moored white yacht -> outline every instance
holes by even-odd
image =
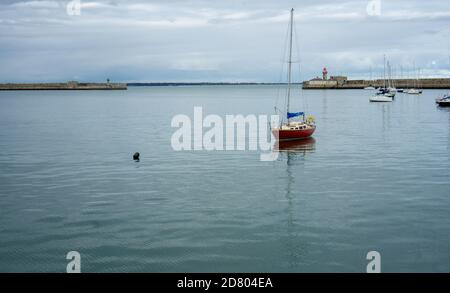
[[[436,99],[436,102],[439,106],[444,107],[450,107],[450,95],[444,95],[443,97]]]
[[[392,102],[394,99],[396,92],[396,91],[395,87],[389,86],[389,88],[386,79],[386,58],[384,55],[383,66],[383,72],[384,86],[378,89],[378,91],[375,95],[370,97],[369,100],[371,102]]]
[[[385,96],[393,98],[395,97],[396,92],[392,91],[391,90],[390,92],[388,88],[387,92],[384,93]]]
[[[393,100],[393,98],[384,94],[377,94],[377,95],[370,97],[369,100],[371,102],[392,102]]]
[[[388,87],[388,89],[387,90],[392,93],[396,93],[397,91],[398,90],[394,87]]]
[[[416,95],[421,94],[421,91],[417,89],[413,88],[409,89],[405,92],[408,94],[414,94]]]

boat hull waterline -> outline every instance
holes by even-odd
[[[450,107],[450,101],[441,101],[443,102],[438,102],[438,105],[441,107]]]
[[[297,130],[281,129],[273,129],[272,132],[273,134],[276,139],[285,141],[290,140],[296,140],[310,138],[315,131],[316,127],[312,127],[308,129]]]
[[[410,89],[405,93],[413,95],[417,95],[421,94],[421,91],[416,89]]]
[[[368,100],[371,102],[392,102],[393,100],[393,98],[388,96],[381,95],[377,95],[377,96],[372,97]]]
[[[448,96],[445,96],[441,98],[436,99],[436,103],[441,107],[450,107],[450,96],[446,95]]]

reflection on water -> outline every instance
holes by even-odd
[[[327,96],[327,92],[328,91],[324,90],[322,92],[322,111],[324,116],[326,116],[328,113],[328,104],[327,99],[328,101]]]
[[[65,256],[70,249],[81,252],[84,272],[360,272],[365,269],[367,251],[376,249],[382,253],[384,272],[450,272],[449,232],[450,220],[450,109],[435,108],[434,100],[441,92],[429,90],[419,97],[399,94],[394,103],[382,105],[368,103],[367,91],[349,90],[307,91],[308,112],[316,117],[318,127],[313,139],[283,142],[277,150],[278,160],[261,162],[253,152],[220,152],[212,151],[174,152],[170,144],[172,133],[171,120],[175,114],[191,114],[194,107],[201,105],[212,115],[271,113],[278,88],[274,86],[201,86],[197,87],[130,87],[128,91],[0,92],[0,272],[59,272],[67,270]],[[141,153],[140,163],[132,162],[130,155],[137,151]]]
[[[316,144],[315,138],[311,137],[306,139],[287,141],[282,141],[278,142],[275,146],[275,151],[279,151],[280,159],[287,158],[287,165],[291,165],[295,160],[301,160],[305,158],[308,153],[314,152],[315,148],[315,142]]]
[[[382,109],[382,131],[383,137],[385,140],[385,134],[387,130],[391,125],[391,117],[390,113],[391,109],[390,104],[381,103],[383,104],[380,105]]]
[[[302,256],[306,254],[305,249],[305,244],[302,240],[299,244],[298,239],[299,230],[297,226],[298,220],[296,216],[295,203],[296,196],[301,196],[300,194],[292,192],[296,177],[297,176],[302,176],[294,174],[292,169],[294,162],[306,159],[307,155],[315,151],[315,146],[316,140],[312,137],[306,139],[289,141],[282,141],[278,142],[278,149],[280,153],[280,159],[284,164],[284,160],[286,160],[286,183],[285,196],[287,204],[286,210],[287,222],[286,241],[285,243],[288,256],[289,267],[295,270],[299,265]]]
[[[447,150],[450,151],[450,108],[446,107],[441,107],[438,105],[436,105],[436,106],[439,111],[446,112],[449,114],[448,117],[448,126],[447,145]]]
[[[313,137],[309,137],[309,138],[297,140],[286,141],[282,141],[278,142],[278,149],[280,152],[284,152],[288,154],[292,154],[301,153],[305,154],[309,152],[311,152],[315,150],[315,145],[316,141]]]

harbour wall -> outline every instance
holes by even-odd
[[[123,83],[86,83],[70,82],[65,83],[8,83],[0,84],[0,90],[127,90],[127,84]]]
[[[315,80],[305,81],[303,84],[303,89],[362,89],[369,86],[376,87],[384,87],[385,80],[379,79],[377,80]],[[392,81],[393,85],[397,88],[410,88],[433,89],[450,89],[450,78],[430,78],[426,79],[421,79],[417,80],[413,79],[393,79]]]

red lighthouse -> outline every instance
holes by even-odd
[[[323,76],[323,80],[327,80],[327,76],[328,72],[326,68],[327,67],[324,67],[322,72]]]

